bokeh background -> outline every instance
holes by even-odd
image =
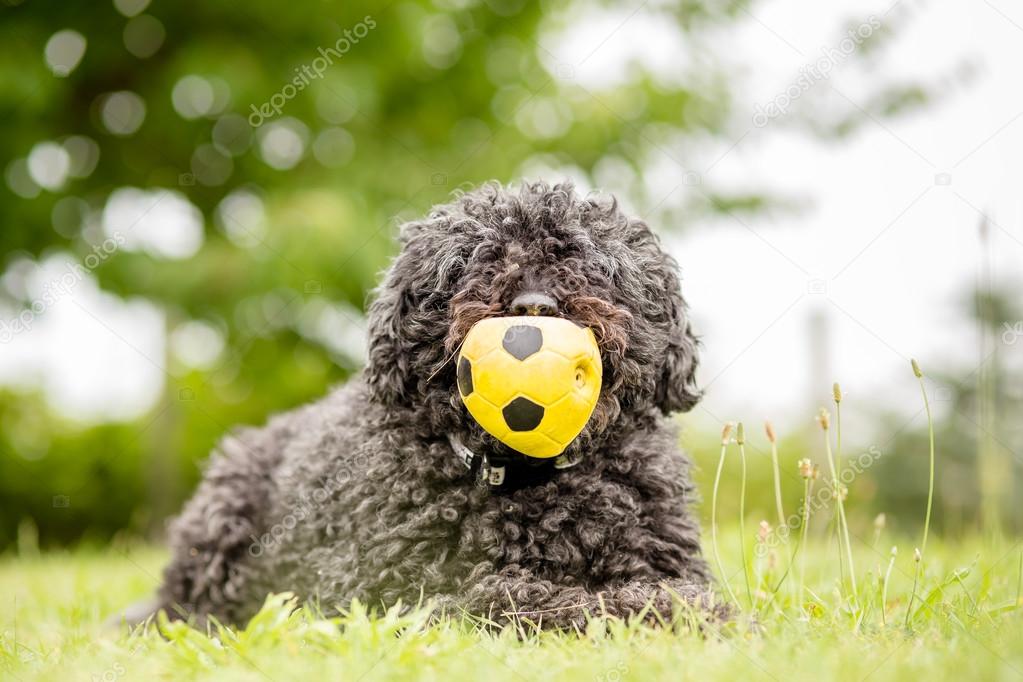
[[[707,399],[683,420],[705,490],[716,463],[719,432],[726,421],[743,420],[750,435],[751,519],[773,510],[765,418],[781,433],[782,480],[790,507],[799,496],[798,458],[822,459],[823,442],[813,417],[841,381],[846,453],[880,452],[849,488],[854,530],[866,536],[878,512],[899,532],[922,523],[927,481],[927,425],[909,357],[921,360],[937,424],[939,463],[935,526],[943,533],[1018,531],[1023,515],[1012,500],[1023,481],[1023,203],[1023,96],[1017,73],[1023,54],[1023,8],[1007,0],[802,3],[795,0],[529,3],[524,0],[210,2],[3,0],[0,4],[0,451],[0,548],[103,543],[119,535],[154,539],[196,484],[207,453],[226,431],[316,398],[357,371],[363,360],[366,298],[393,252],[397,226],[458,192],[488,179],[571,178],[582,191],[607,191],[655,227],[682,265],[685,289],[704,348],[700,377]],[[735,505],[736,462],[728,463],[723,506]]]

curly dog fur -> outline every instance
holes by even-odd
[[[326,607],[343,607],[355,598],[372,605],[417,602],[423,594],[450,612],[463,609],[501,622],[517,613],[554,628],[581,625],[589,612],[628,617],[650,604],[666,615],[680,600],[702,604],[709,600],[709,570],[701,557],[689,463],[667,414],[692,408],[700,397],[693,380],[698,356],[674,260],[663,252],[646,223],[623,215],[614,199],[580,198],[569,184],[534,183],[513,191],[496,184],[485,185],[403,227],[400,249],[369,310],[369,360],[363,373],[318,403],[275,418],[264,428],[243,430],[223,440],[195,496],[170,527],[171,559],[159,595],[160,606],[182,616],[242,623],[256,611],[268,592],[289,590]],[[592,420],[569,448],[583,459],[574,469],[552,470],[512,462],[509,485],[493,490],[480,483],[454,456],[447,435],[456,434],[472,451],[497,453],[502,447],[468,417],[457,393],[453,355],[469,328],[480,319],[505,314],[517,292],[542,290],[557,300],[561,315],[594,329],[602,354],[605,382]]]

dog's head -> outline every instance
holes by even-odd
[[[598,438],[621,419],[648,420],[658,410],[665,413],[693,408],[700,396],[694,382],[698,344],[691,331],[675,261],[661,250],[658,241],[644,222],[623,215],[615,201],[578,197],[570,184],[549,185],[536,182],[514,192],[490,183],[436,210],[426,219],[405,224],[401,236],[402,248],[383,280],[369,313],[369,362],[365,373],[372,399],[389,406],[415,409],[418,422],[436,434],[458,429],[480,438],[486,437],[465,411],[457,391],[454,357],[466,333],[479,320],[494,316],[529,313],[563,316],[593,330],[601,351],[604,378],[601,396],[589,424],[577,442]]]

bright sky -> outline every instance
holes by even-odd
[[[994,280],[1023,282],[1023,153],[1023,88],[1019,87],[1019,65],[1023,63],[1023,7],[1006,0],[956,0],[944,3],[765,0],[726,33],[700,36],[701,45],[679,46],[679,37],[668,24],[630,10],[596,15],[543,45],[554,46],[544,59],[573,65],[570,75],[588,88],[618,77],[630,57],[652,64],[668,79],[681,68],[696,69],[707,50],[743,73],[731,138],[686,150],[687,170],[665,155],[644,181],[671,202],[699,189],[680,184],[685,171],[698,172],[703,184],[734,189],[765,188],[805,203],[802,212],[692,226],[666,242],[682,264],[687,296],[705,345],[700,379],[709,391],[697,418],[707,421],[772,418],[783,428],[808,421],[811,408],[828,397],[832,380],[840,380],[850,401],[865,406],[894,405],[913,415],[918,409],[907,358],[918,357],[925,368],[973,370],[979,354],[975,333],[957,311],[978,276],[980,211],[990,212]],[[42,385],[58,409],[84,419],[127,418],[148,408],[160,396],[165,343],[162,316],[150,304],[102,295],[87,277],[0,353],[0,382]],[[878,82],[916,81],[939,85],[944,98],[921,112],[879,122],[870,121],[842,143],[823,143],[786,130],[784,116],[755,127],[752,114],[795,83],[802,68],[817,62],[826,48],[839,49],[846,29],[869,21],[872,14],[881,25],[906,14],[897,37],[884,54],[883,71],[867,77],[833,56],[834,70],[816,82],[793,106],[829,111],[862,104]],[[187,329],[170,340],[180,356],[201,355],[202,341],[218,344],[212,329]],[[829,337],[821,377],[813,369],[808,330],[814,315],[823,318]],[[961,87],[948,75],[964,62],[974,66],[975,82]],[[101,226],[107,236],[117,234],[112,217]],[[1023,341],[1005,346],[1010,355],[1023,353]],[[169,218],[158,211],[151,218],[157,226]]]

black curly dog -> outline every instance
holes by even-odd
[[[650,606],[669,617],[680,604],[710,605],[710,574],[701,554],[688,461],[667,414],[691,409],[701,396],[693,383],[698,351],[681,293],[677,266],[644,222],[623,215],[614,199],[580,198],[570,184],[535,183],[514,191],[490,183],[402,228],[401,248],[369,310],[369,356],[366,371],[320,402],[274,418],[265,428],[243,430],[223,440],[195,496],[169,528],[173,558],[165,572],[158,605],[173,616],[242,623],[259,608],[268,592],[291,591],[326,608],[346,607],[354,598],[373,606],[418,602],[424,595],[448,613],[471,613],[501,623],[518,616],[550,628],[584,625],[587,614],[628,617]],[[578,462],[569,469],[509,452],[469,417],[457,393],[454,356],[466,332],[482,318],[525,312],[559,315],[593,329],[602,353],[604,384],[593,418],[559,461]],[[477,472],[482,461],[505,466],[504,483],[492,485]]]

